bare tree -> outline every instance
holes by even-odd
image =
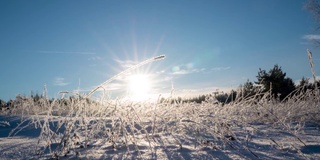
[[[306,4],[305,2],[304,9],[305,9],[311,14],[316,24],[315,23],[316,27],[315,32],[318,32],[320,29],[320,4],[318,0],[309,0]],[[311,39],[315,44],[315,45],[319,47],[320,45],[320,40],[319,42],[318,38],[311,38]]]
[[[310,12],[314,19],[316,23],[320,23],[320,4],[318,0],[309,0],[304,6],[304,8]],[[319,30],[319,27],[318,28]]]

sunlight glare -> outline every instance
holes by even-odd
[[[128,89],[129,95],[131,100],[138,101],[146,100],[148,99],[150,95],[151,87],[149,76],[144,74],[136,74],[131,76],[130,76],[128,80]]]

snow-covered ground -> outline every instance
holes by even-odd
[[[320,128],[319,124],[311,123],[306,123],[301,130],[298,137],[288,132],[276,128],[270,124],[257,124],[259,123],[241,127],[246,127],[245,129],[238,126],[233,128],[233,135],[229,137],[225,141],[220,139],[213,139],[209,136],[205,139],[196,139],[190,134],[186,134],[185,131],[175,133],[163,132],[154,134],[147,137],[145,133],[138,133],[134,136],[135,140],[127,140],[127,145],[123,142],[118,141],[115,145],[106,139],[99,138],[90,141],[85,148],[82,143],[72,144],[68,153],[64,156],[59,157],[59,159],[152,159],[320,159]],[[14,116],[1,116],[0,121],[9,123],[2,123],[0,127],[0,160],[25,159],[50,159],[52,156],[47,148],[43,151],[39,148],[38,139],[41,129],[30,126],[23,129],[15,135],[8,137],[10,133],[20,122],[21,118]],[[59,146],[59,142],[52,142],[50,146],[52,150]]]
[[[139,157],[142,159],[320,159],[320,134],[319,127],[315,124],[310,124],[306,125],[300,138],[307,145],[305,146],[293,136],[287,133],[281,133],[281,131],[273,131],[266,125],[258,125],[253,125],[259,132],[252,134],[247,144],[243,144],[246,140],[245,133],[237,132],[237,140],[231,140],[230,143],[222,147],[215,144],[214,140],[195,145],[192,141],[195,141],[190,137],[184,137],[178,134],[174,135],[165,135],[161,134],[153,136],[150,144],[146,141],[141,141],[137,144],[129,144],[128,146],[120,145],[116,149],[109,143],[107,143],[102,140],[94,142],[85,149],[80,146],[75,146],[72,152],[76,152],[59,159],[135,159]],[[14,125],[18,121],[14,121],[15,117],[1,117],[1,120],[5,120],[11,122],[12,126],[1,126],[0,129],[1,136],[0,141],[0,159],[4,160],[21,159],[46,159],[50,158],[49,151],[41,156],[37,153],[38,144],[39,129],[30,128],[26,128],[15,136],[7,137]],[[172,138],[175,137],[183,137],[184,141],[181,146]],[[278,147],[274,142],[278,143]],[[53,143],[51,147],[55,147]],[[139,139],[138,135],[136,138]],[[150,145],[152,146],[150,150]]]
[[[1,113],[0,120],[0,160],[25,159],[187,159],[270,159],[320,159],[320,145],[319,102],[318,98],[311,97],[310,99],[299,100],[292,98],[285,102],[271,101],[266,99],[241,101],[227,105],[216,104],[209,100],[200,104],[192,103],[136,103],[128,102],[106,103],[96,103],[80,100],[49,102],[45,100],[36,103],[32,100],[25,100],[10,111]]]

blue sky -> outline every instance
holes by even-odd
[[[109,78],[127,68],[144,60],[163,54],[167,55],[165,59],[140,68],[137,72],[150,75],[153,84],[152,94],[169,94],[173,83],[176,94],[184,95],[211,92],[218,88],[222,90],[230,88],[236,88],[247,80],[255,81],[259,68],[270,70],[275,64],[279,64],[289,77],[296,81],[303,77],[311,77],[310,69],[306,51],[308,47],[314,54],[316,73],[319,73],[319,49],[309,42],[309,38],[319,38],[315,33],[313,20],[309,13],[303,9],[304,0],[198,0],[157,0],[115,1],[111,0],[81,1],[58,1],[5,1],[0,1],[0,51],[1,55],[0,70],[0,99],[6,100],[14,99],[17,94],[30,95],[31,91],[41,94],[46,83],[49,96],[53,98],[59,97],[58,91],[73,91],[79,89],[82,93],[86,93]],[[112,96],[126,93],[124,75],[107,86],[108,93]]]

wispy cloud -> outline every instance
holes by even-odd
[[[183,69],[177,70],[172,72],[172,74],[179,75],[183,75],[187,74],[198,73],[206,71],[206,69],[204,68],[200,68],[202,69]]]
[[[88,58],[89,61],[96,61],[104,59],[103,58],[99,56],[96,56]]]
[[[305,35],[302,37],[303,39],[312,40],[320,40],[320,35],[315,35],[309,34],[311,35]]]
[[[184,70],[176,70],[178,71],[174,71],[171,73],[175,75],[179,75],[190,74],[191,72],[192,71]]]
[[[178,75],[182,75],[196,73],[204,72],[207,70],[204,68],[194,68],[194,67],[193,63],[188,63],[186,64],[178,65],[173,67],[172,69],[172,73],[170,74]]]
[[[114,61],[118,63],[122,68],[129,68],[137,64],[138,62],[130,60],[124,60],[114,59]]]
[[[231,69],[231,67],[229,66],[227,67],[216,67],[211,69],[211,71],[222,71]]]
[[[54,85],[59,86],[65,86],[69,84],[71,83],[65,82],[65,78],[60,77],[56,77],[54,80]]]

